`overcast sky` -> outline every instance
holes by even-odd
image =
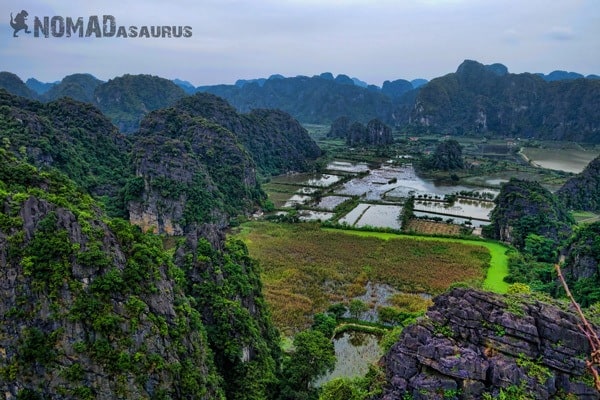
[[[54,81],[73,73],[88,72],[103,80],[129,73],[144,73],[187,80],[195,85],[231,83],[238,79],[265,77],[277,73],[287,76],[306,75],[310,76],[324,72],[349,75],[380,86],[384,80],[425,78],[429,79],[454,71],[465,58],[488,64],[499,62],[505,64],[511,72],[550,72],[557,69],[589,74],[600,74],[600,2],[596,0],[182,0],[104,0],[100,2],[55,0],[1,0],[0,13],[5,22],[0,28],[0,69],[16,73],[24,80],[32,76],[43,81]],[[16,39],[8,20],[23,9],[30,13],[26,23],[33,32],[34,17],[83,17],[86,25],[90,15],[113,15],[117,26],[189,26],[193,29],[191,38],[125,38],[35,37],[20,30]]]

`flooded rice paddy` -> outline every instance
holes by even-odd
[[[283,204],[284,209],[301,208],[299,215],[301,220],[318,220],[325,221],[334,217],[334,210],[350,198],[359,198],[358,205],[337,221],[355,227],[369,226],[379,228],[401,229],[401,223],[404,201],[411,196],[415,196],[415,215],[440,217],[444,220],[452,218],[454,223],[472,222],[472,226],[480,226],[489,223],[489,214],[495,205],[490,201],[459,198],[452,204],[443,201],[444,196],[464,191],[475,191],[497,193],[480,187],[471,187],[460,185],[439,185],[432,181],[419,177],[411,163],[399,165],[385,163],[377,166],[370,166],[365,163],[353,163],[345,161],[333,161],[326,168],[326,174],[299,174],[287,175],[274,178],[272,182],[280,187],[287,187],[290,194]],[[280,198],[283,193],[277,193]]]

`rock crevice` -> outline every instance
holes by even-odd
[[[382,359],[387,377],[387,385],[381,399],[388,400],[402,398],[407,395],[414,399],[479,399],[486,393],[497,396],[502,392],[523,392],[538,399],[557,398],[562,395],[572,394],[581,399],[600,399],[600,394],[594,389],[584,362],[590,351],[589,342],[577,326],[578,320],[576,316],[555,306],[519,295],[504,296],[468,289],[458,288],[436,298],[426,318],[404,330],[399,340]]]

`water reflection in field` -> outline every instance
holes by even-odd
[[[445,195],[473,191],[498,193],[479,187],[470,187],[459,185],[439,185],[430,180],[419,177],[411,163],[400,165],[385,164],[371,168],[365,163],[354,163],[343,161],[333,161],[327,166],[328,174],[294,174],[274,178],[271,183],[280,187],[296,187],[295,192],[284,204],[284,208],[292,208],[302,206],[315,211],[305,211],[300,217],[304,220],[328,220],[334,215],[321,212],[334,212],[336,208],[351,197],[358,197],[362,202],[339,220],[340,223],[358,227],[370,226],[380,228],[400,229],[402,206],[406,198],[413,196],[417,199],[415,210],[419,210],[420,215],[429,215],[433,217],[454,218],[455,223],[465,222],[472,218],[488,221],[490,212],[494,206],[492,202],[459,198],[451,207],[448,203],[428,201],[435,199],[442,200]],[[358,174],[342,181],[344,174]],[[473,223],[475,227],[482,223]]]
[[[486,220],[489,220],[489,214],[494,207],[494,203],[490,201],[474,200],[459,198],[452,204],[443,202],[420,200],[415,201],[414,209],[420,211],[424,211],[441,214],[449,214],[455,216],[467,218],[474,218]]]
[[[335,207],[336,207],[349,199],[348,197],[340,196],[326,196],[328,197],[324,197],[317,203],[316,208],[324,210],[331,211],[335,209]]]
[[[373,227],[382,228],[401,229],[401,223],[399,219],[403,207],[394,205],[370,205],[364,212],[360,218],[356,221],[355,226],[360,227],[370,226]]]
[[[336,358],[336,366],[332,372],[324,376],[315,383],[315,386],[320,386],[327,382],[340,377],[352,378],[365,375],[370,365],[377,362],[382,357],[382,351],[376,335],[360,332],[346,332],[334,338],[334,346]]]

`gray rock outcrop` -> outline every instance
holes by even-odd
[[[416,399],[482,399],[486,393],[494,398],[500,394],[517,396],[523,394],[536,399],[563,398],[569,394],[579,399],[600,399],[600,394],[595,390],[584,362],[591,349],[586,337],[578,328],[578,318],[573,314],[547,303],[515,295],[504,296],[468,289],[458,288],[436,298],[425,319],[405,329],[399,340],[382,359],[387,378],[387,385],[381,399],[385,400],[409,398]]]

